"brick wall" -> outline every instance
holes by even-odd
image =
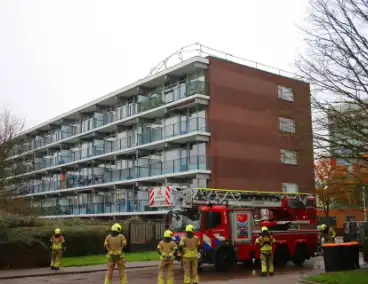
[[[357,222],[358,221],[364,221],[364,213],[362,209],[360,208],[344,208],[340,209],[331,209],[329,213],[330,217],[336,217],[336,228],[343,228],[343,224],[348,221],[346,217],[355,217]],[[318,213],[319,217],[323,217],[325,215],[322,209]]]

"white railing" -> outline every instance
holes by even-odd
[[[234,62],[243,65],[251,67],[276,74],[283,76],[292,78],[299,79],[299,77],[291,72],[287,71],[271,66],[236,56],[223,51],[218,50],[198,43],[194,43],[183,47],[179,49],[169,56],[164,59],[151,70],[146,77],[153,75],[162,71],[168,68],[184,61],[190,58],[197,56],[204,57],[211,56]]]

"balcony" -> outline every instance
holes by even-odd
[[[118,170],[113,171],[104,173],[104,183],[116,182],[119,181],[132,179],[147,178],[154,176],[158,176],[163,175],[199,170],[207,170],[207,165],[206,156],[192,156],[179,159],[149,164],[145,166],[138,166],[126,169]]]
[[[118,213],[139,212],[154,212],[160,210],[157,208],[150,208],[148,205],[148,199],[146,200],[137,200],[135,206],[133,200],[121,200],[115,203],[90,203],[74,205],[64,206],[54,206],[42,207],[40,208],[43,215],[55,216],[72,215],[78,215],[101,214],[114,214]]]
[[[150,127],[146,128],[142,134],[135,134],[135,135],[117,139],[115,143],[106,140],[104,145],[92,146],[76,151],[72,151],[68,154],[65,153],[68,151],[63,151],[63,155],[59,154],[35,163],[35,170],[38,171],[63,165],[76,163],[76,162],[106,155],[113,155],[117,152],[131,149],[135,147],[140,147],[151,143],[184,135],[196,132],[208,132],[207,125],[207,120],[203,118],[195,117],[188,120],[157,128]]]
[[[63,140],[71,138],[84,133],[127,118],[131,116],[145,112],[196,94],[208,95],[206,83],[201,81],[195,81],[178,86],[174,88],[170,87],[156,91],[148,97],[136,104],[137,111],[132,111],[132,103],[119,108],[120,116],[115,112],[102,113],[97,116],[81,121],[80,125],[64,126],[64,130],[59,130],[41,139],[24,144],[21,148],[12,150],[11,155],[20,155],[29,151],[32,151]],[[124,112],[124,116],[120,114]]]
[[[16,195],[24,195],[37,193],[46,192],[55,191],[60,189],[60,182],[58,181],[46,181],[46,180],[34,185],[20,185],[15,192]]]
[[[102,173],[83,176],[84,175],[66,175],[66,181],[46,181],[36,185],[29,185],[21,188],[21,191],[17,191],[19,195],[29,195],[43,193],[57,193],[63,190],[67,190],[75,188],[79,189],[93,187],[93,188],[104,187],[105,184],[118,183],[131,180],[148,180],[152,178],[154,179],[161,176],[166,175],[189,172],[201,170],[208,170],[207,161],[207,157],[203,155],[194,155],[188,157],[167,161],[153,163],[142,166],[135,166],[127,169],[111,170],[110,171],[106,170]]]

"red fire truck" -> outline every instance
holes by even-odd
[[[201,239],[201,250],[199,254],[199,264],[207,263],[214,264],[217,271],[229,271],[237,262],[252,263],[260,258],[260,249],[255,243],[256,238],[260,235],[262,226],[267,226],[276,240],[273,250],[276,265],[283,266],[289,261],[293,261],[295,265],[302,265],[306,259],[314,256],[318,248],[317,211],[315,200],[311,194],[303,193],[292,194],[286,193],[246,191],[202,188],[196,189],[167,186],[163,187],[154,187],[150,189],[150,207],[154,207],[169,210],[165,217],[165,221],[178,242],[184,234],[186,225],[191,224],[195,227],[195,234]]]

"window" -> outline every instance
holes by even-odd
[[[282,86],[278,86],[278,98],[280,98],[280,99],[292,102],[294,102],[294,94],[292,89]]]
[[[281,163],[295,165],[297,165],[297,153],[295,151],[289,150],[281,149],[280,153],[281,155]]]
[[[347,216],[346,219],[347,222],[352,222],[357,221],[357,220],[356,216]]]
[[[205,215],[205,219],[206,229],[210,229],[215,228],[221,225],[222,223],[222,213],[220,212],[207,212]]]
[[[296,129],[295,125],[295,121],[291,119],[280,117],[279,116],[280,131],[284,132],[295,133]]]
[[[180,231],[184,230],[187,225],[192,224],[194,227],[195,231],[196,231],[200,230],[202,221],[202,215],[199,209],[193,210],[188,210],[183,208],[176,211],[173,210],[171,214],[166,215],[168,220],[165,220],[166,223],[170,224],[170,229],[174,231]]]
[[[282,192],[289,193],[293,193],[298,192],[298,185],[294,183],[282,183]]]
[[[332,217],[320,216],[322,217],[318,217],[318,223],[319,225],[323,224],[327,224],[325,225],[332,227],[336,227],[336,223],[337,223],[336,217]]]

